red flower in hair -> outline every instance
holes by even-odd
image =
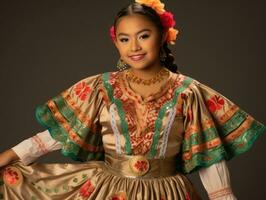
[[[163,27],[166,29],[168,29],[175,26],[176,22],[175,22],[173,14],[170,12],[165,12],[161,14],[160,13],[160,17]]]

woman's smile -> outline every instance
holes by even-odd
[[[129,58],[133,61],[139,61],[143,59],[144,59],[144,58],[146,54],[147,53],[142,53],[144,54],[138,54],[130,55]]]

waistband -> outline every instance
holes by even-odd
[[[176,157],[173,157],[161,159],[150,159],[144,156],[140,155],[114,155],[116,156],[112,155],[105,154],[105,165],[109,171],[115,175],[120,176],[132,178],[156,178],[177,175],[175,174],[181,173],[177,171],[177,164]]]

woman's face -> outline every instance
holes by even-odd
[[[116,39],[115,44],[120,54],[122,60],[130,66],[135,69],[145,69],[160,65],[160,61],[159,54],[161,43],[161,37],[158,30],[153,23],[144,16],[138,14],[134,14],[136,15],[125,16],[120,19],[117,23],[116,30]]]

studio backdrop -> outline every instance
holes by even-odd
[[[36,121],[34,113],[37,106],[42,104],[79,80],[88,76],[108,71],[115,71],[119,56],[109,36],[109,29],[112,24],[117,11],[130,2],[129,0],[81,1],[50,1],[14,1],[2,0],[0,4],[0,107],[1,130],[0,151],[10,148],[25,139],[39,132],[44,130]],[[185,1],[169,0],[165,1],[167,9],[174,13],[177,28],[179,32],[176,44],[172,49],[180,72],[210,86],[230,99],[261,122],[266,124],[266,110],[265,67],[266,63],[265,38],[266,33],[265,14],[266,5],[265,1],[245,1],[241,0],[229,1],[213,1],[209,0],[199,1]],[[232,189],[239,200],[266,199],[265,189],[266,149],[266,138],[263,134],[248,152],[235,158],[228,162],[231,177]],[[57,152],[53,152],[42,157],[36,162],[75,162]],[[203,199],[208,199],[197,172],[189,176],[198,189]]]

